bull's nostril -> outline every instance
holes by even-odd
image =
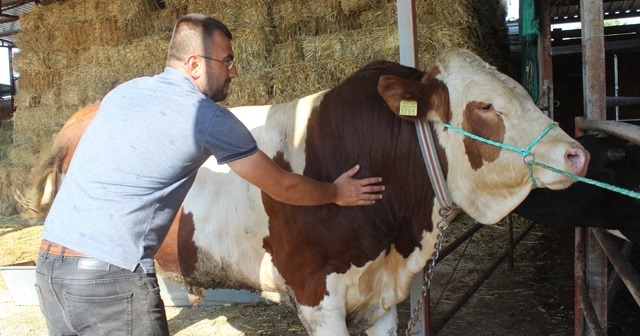
[[[570,148],[567,152],[566,158],[570,162],[571,166],[575,168],[575,173],[582,175],[586,172],[586,168],[588,164],[589,157],[589,153],[579,148]]]

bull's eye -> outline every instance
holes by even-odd
[[[486,104],[482,106],[481,105],[481,109],[484,111],[489,111],[493,109],[493,108],[492,104]]]

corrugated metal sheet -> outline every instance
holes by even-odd
[[[23,13],[32,11],[37,2],[32,0],[2,0],[0,3],[0,45],[11,46],[15,43],[15,35],[20,31],[19,16]]]
[[[604,19],[617,19],[640,16],[640,0],[603,0],[603,5]],[[579,9],[580,0],[551,0],[551,18],[552,24],[572,22],[580,22],[580,7]]]

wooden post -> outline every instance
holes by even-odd
[[[551,51],[551,19],[550,0],[541,0],[540,13],[540,35],[539,39],[540,43],[539,54],[541,67],[542,67],[540,84],[541,90],[546,101],[539,101],[541,108],[552,119],[554,119],[554,107],[553,103],[554,99],[553,88],[553,69]]]
[[[580,0],[580,14],[582,25],[581,33],[582,41],[582,62],[584,105],[585,118],[589,119],[606,120],[606,94],[604,41],[603,6],[602,0]],[[591,301],[603,332],[607,335],[607,259],[597,241],[589,229],[583,235],[585,246],[585,263],[586,271],[584,277]],[[592,333],[596,330],[583,330],[587,333]],[[587,324],[587,329],[593,329]]]

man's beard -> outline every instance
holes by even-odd
[[[227,96],[227,94],[224,89],[226,85],[226,84],[230,83],[230,79],[228,79],[219,87],[208,86],[203,90],[203,94],[215,102],[219,102],[225,100]]]

